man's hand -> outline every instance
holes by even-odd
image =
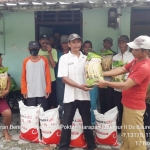
[[[95,81],[97,82],[96,85],[101,88],[106,88],[107,86],[107,81],[103,80],[98,80],[100,81]]]
[[[45,99],[46,98],[47,99],[49,97],[50,93],[46,93]]]
[[[93,88],[88,88],[86,84],[85,86],[84,84],[80,86],[80,90],[81,89],[85,91],[88,91],[92,89]]]
[[[27,99],[27,94],[23,94],[24,99]]]
[[[52,51],[52,47],[49,45],[45,46],[47,47],[48,54],[49,53]]]
[[[8,94],[9,92],[9,90],[3,90],[1,96],[2,98]]]

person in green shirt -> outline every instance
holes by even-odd
[[[52,84],[51,82],[52,87],[52,91],[48,99],[49,107],[50,108],[56,108],[57,106],[56,90],[56,79],[54,69],[55,68],[58,61],[57,54],[57,53],[56,49],[52,48],[50,44],[49,43],[49,37],[45,34],[41,35],[40,38],[39,43],[41,44],[41,48],[39,52],[39,55],[45,56],[48,60],[50,67],[50,72],[51,78]]]

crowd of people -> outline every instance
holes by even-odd
[[[86,84],[84,65],[85,65],[86,59],[88,52],[94,51],[91,40],[83,42],[82,38],[78,34],[64,35],[60,36],[58,32],[52,36],[49,36],[45,34],[41,35],[38,42],[34,41],[29,42],[28,48],[30,56],[24,59],[22,68],[21,87],[21,91],[26,101],[26,106],[36,106],[40,103],[44,110],[44,111],[55,108],[60,105],[59,113],[60,121],[64,126],[71,126],[76,109],[78,108],[83,122],[83,126],[88,126],[95,125],[95,118],[93,110],[97,109],[98,101],[99,99],[100,109],[100,113],[103,114],[117,105],[118,111],[117,123],[118,129],[118,133],[124,134],[126,136],[122,136],[123,142],[120,150],[146,150],[146,146],[143,142],[149,137],[145,136],[144,125],[149,127],[150,104],[150,88],[148,88],[150,77],[150,61],[149,57],[150,45],[150,37],[146,36],[139,36],[134,41],[130,42],[128,35],[121,35],[118,39],[118,46],[120,51],[118,53],[112,49],[113,43],[113,39],[107,36],[103,41],[103,46],[100,50],[101,53],[110,50],[113,54],[113,61],[123,61],[126,65],[122,67],[116,68],[109,71],[103,72],[104,80],[96,81],[94,88],[88,88]],[[11,112],[4,97],[0,99],[0,112],[4,117],[4,125],[9,126],[11,122]],[[61,138],[59,146],[59,150],[67,150],[69,146],[71,134],[71,129],[62,128]],[[96,150],[96,145],[94,140],[93,131],[90,129],[84,129],[84,134],[87,144],[89,150]],[[120,75],[121,74],[125,74],[125,78],[124,82],[111,82],[112,76]],[[8,129],[4,129],[4,135],[6,140],[12,139],[8,132]],[[8,85],[6,91],[3,91],[3,97],[7,94],[10,87],[10,80],[8,76]],[[0,64],[2,67],[2,57],[0,60]],[[134,141],[140,141],[143,143],[140,144]],[[134,136],[131,137],[131,133],[135,133]],[[127,128],[130,126],[134,127],[131,129]],[[138,124],[142,128],[137,128]],[[144,136],[138,136],[139,133]],[[144,121],[142,120],[144,115]]]

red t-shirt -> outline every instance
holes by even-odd
[[[147,90],[150,79],[150,59],[146,59],[141,61],[139,61],[136,59],[133,60],[133,61],[125,66],[126,70],[130,71],[129,72],[129,76],[127,77],[133,80],[137,83],[136,85],[127,90],[123,90],[122,93],[122,104],[127,107],[132,109],[143,110],[141,109],[146,109],[146,105],[145,101],[146,95]]]

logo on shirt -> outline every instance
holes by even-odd
[[[69,63],[67,64],[69,65],[73,65],[75,63],[71,62]]]

